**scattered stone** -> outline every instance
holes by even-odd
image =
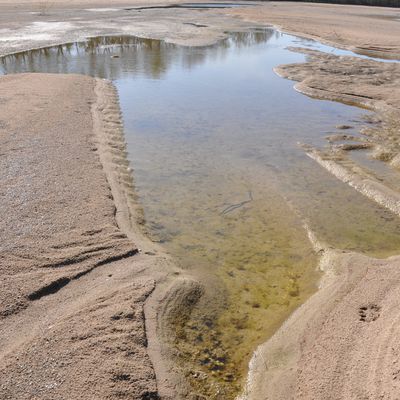
[[[336,125],[336,129],[344,130],[353,129],[354,127],[350,125]]]

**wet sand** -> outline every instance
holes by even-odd
[[[2,273],[0,348],[1,398],[20,399],[36,397],[43,399],[94,397],[99,398],[179,398],[189,398],[178,376],[168,373],[168,350],[162,347],[172,315],[183,315],[202,293],[198,282],[182,277],[176,280],[169,278],[179,273],[161,250],[142,237],[136,223],[139,210],[130,208],[131,178],[124,163],[124,148],[117,100],[112,88],[104,82],[81,76],[29,75],[0,77],[0,129],[2,173],[1,178],[2,210],[0,269]],[[319,292],[293,314],[271,340],[259,347],[251,363],[247,388],[243,397],[250,399],[340,399],[378,398],[393,399],[397,397],[400,344],[398,339],[399,259],[377,260],[353,253],[340,253],[319,242],[310,231],[310,238],[321,257],[320,267],[326,272]],[[201,20],[210,20],[210,29],[176,28],[189,14],[163,14],[161,19],[152,11],[147,25],[141,20],[140,32],[180,43],[192,44],[209,43],[223,36],[223,28],[245,26],[241,19],[280,25],[285,29],[325,40],[338,46],[379,51],[389,57],[398,55],[398,10],[376,8],[306,4],[268,3],[257,9],[202,12]],[[399,95],[397,86],[399,67],[360,60],[348,60],[312,53],[309,64],[278,68],[278,73],[300,82],[298,89],[310,95],[364,105],[375,109],[387,128],[370,134],[377,155],[397,166],[397,144]],[[72,19],[81,17],[79,9],[104,5],[100,2],[75,2],[73,11],[65,12],[71,3],[54,2],[53,14],[45,17],[46,37],[28,34],[37,16],[25,13],[27,4],[2,0],[0,4],[4,9],[0,22],[3,37],[17,34],[13,41],[0,41],[0,53],[58,43],[100,32],[138,33],[126,18],[106,27],[98,15],[90,17],[90,29],[86,30],[84,17],[77,28]],[[313,149],[305,148],[311,157],[330,158],[331,173],[347,155],[320,154]],[[345,181],[352,185],[355,173],[361,187],[370,192],[358,170],[351,169],[352,176]],[[167,16],[171,18],[160,27],[157,22]],[[38,7],[38,3],[29,2],[29,7]]]

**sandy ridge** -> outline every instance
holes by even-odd
[[[395,398],[398,389],[396,379],[399,343],[396,334],[392,336],[390,332],[396,331],[399,321],[399,315],[394,310],[398,303],[399,283],[398,279],[399,257],[388,260],[375,260],[352,253],[339,253],[328,249],[321,260],[321,265],[326,272],[319,291],[290,317],[272,339],[257,349],[250,366],[249,382],[242,399],[331,399],[388,398]],[[380,382],[383,376],[385,385]]]
[[[118,94],[113,84],[109,81],[96,78],[95,83],[95,92],[97,100],[92,107],[94,130],[99,148],[99,154],[105,174],[110,185],[116,207],[116,220],[121,230],[131,239],[140,245],[140,253],[147,257],[147,269],[156,283],[152,292],[143,305],[143,315],[147,342],[146,350],[156,374],[157,388],[157,395],[164,399],[185,398],[190,391],[180,369],[174,362],[174,336],[175,332],[174,321],[183,314],[189,314],[202,292],[200,283],[194,278],[189,276],[177,267],[172,260],[157,243],[151,241],[145,234],[141,227],[143,223],[143,212],[137,201],[137,195],[134,188],[134,178],[128,161]]]
[[[51,89],[42,89],[37,86],[44,78],[32,79],[28,74],[15,77],[1,77],[3,105],[0,114],[2,122],[1,145],[4,155],[1,159],[2,167],[2,199],[1,206],[3,218],[1,224],[2,248],[0,262],[2,285],[0,315],[4,317],[26,307],[28,299],[35,300],[64,286],[100,265],[135,254],[138,250],[118,229],[114,221],[115,207],[109,195],[107,184],[89,170],[87,164],[98,165],[94,154],[95,148],[89,139],[78,146],[73,133],[77,135],[82,132],[90,138],[90,78],[76,77],[72,86],[68,80],[74,77],[60,79],[53,95],[64,91],[67,97],[62,106],[68,109],[77,96],[81,95],[80,106],[83,113],[86,107],[88,117],[83,115],[81,128],[76,118],[68,120],[61,110],[49,107],[46,99]],[[42,122],[40,116],[48,107],[49,118]],[[74,171],[80,171],[80,181],[74,181]],[[20,102],[20,96],[26,97],[30,89],[29,100]],[[95,191],[102,193],[103,197],[95,198]],[[21,120],[15,110],[27,117]],[[58,77],[52,76],[48,81],[58,81]],[[76,95],[69,96],[75,90]],[[60,151],[53,151],[58,147]]]

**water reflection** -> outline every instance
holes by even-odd
[[[266,29],[247,32],[232,33],[229,38],[221,41],[216,45],[199,48],[192,48],[179,46],[161,41],[130,36],[95,37],[83,42],[71,43],[19,53],[0,58],[0,72],[4,74],[31,72],[64,73],[77,73],[115,80],[127,75],[132,76],[132,72],[138,75],[154,79],[162,79],[170,68],[175,65],[179,65],[183,68],[188,70],[215,58],[223,59],[232,50],[267,42],[274,35],[278,35],[275,31]]]

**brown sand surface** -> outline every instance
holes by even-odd
[[[1,204],[0,313],[0,399],[7,399],[97,399],[122,398],[149,399],[158,397],[154,369],[148,354],[148,333],[145,328],[144,303],[153,290],[159,275],[157,258],[137,254],[137,248],[118,227],[115,217],[116,205],[101,165],[92,109],[99,103],[95,93],[96,81],[90,77],[32,74],[0,77]],[[110,123],[118,123],[119,115],[112,102],[102,113]]]
[[[2,152],[0,184],[2,199],[0,206],[2,218],[0,223],[1,241],[0,271],[2,283],[0,316],[4,316],[18,311],[27,305],[27,298],[37,299],[87,272],[95,266],[133,255],[138,249],[119,231],[114,218],[115,208],[109,187],[102,173],[93,136],[91,105],[95,101],[93,80],[89,78],[68,76],[69,77],[20,75],[1,77],[0,139]],[[28,275],[30,283],[26,286]]]
[[[400,109],[400,63],[390,62],[383,63],[378,61],[348,56],[343,57],[308,49],[294,47],[289,49],[306,55],[308,59],[306,63],[281,65],[276,68],[276,72],[283,77],[299,82],[296,86],[297,90],[306,91],[314,97],[321,97],[350,104],[354,103],[367,108],[383,110],[394,109]]]
[[[400,286],[399,282],[400,262],[399,257],[388,260],[375,260],[355,254],[326,251],[322,259],[322,266],[326,272],[320,291],[295,312],[269,341],[259,347],[252,359],[248,385],[242,399],[311,399],[315,400],[362,399],[397,399],[399,391],[398,375],[400,358],[399,321],[399,304]]]
[[[0,398],[20,399],[137,398],[157,398],[157,391],[175,398],[188,398],[179,387],[168,386],[163,379],[170,378],[160,358],[163,347],[155,337],[168,335],[169,308],[184,314],[182,305],[189,296],[200,292],[197,283],[184,279],[171,285],[172,290],[149,297],[153,290],[164,286],[167,259],[151,247],[150,255],[136,253],[135,241],[142,248],[150,245],[139,235],[127,198],[132,195],[123,155],[123,141],[111,137],[121,129],[115,94],[104,95],[105,83],[77,76],[23,75],[0,77],[0,95],[1,185],[1,259]],[[321,257],[321,266],[326,272],[320,291],[294,313],[273,338],[258,349],[251,363],[248,384],[242,398],[256,399],[398,399],[399,352],[398,331],[399,288],[398,259],[376,260],[352,253],[340,253],[319,243],[309,232]],[[0,0],[0,54],[79,39],[98,34],[137,34],[185,44],[212,43],[224,36],[224,31],[249,27],[253,24],[274,24],[284,29],[358,51],[393,57],[399,56],[400,12],[394,9],[310,4],[268,2],[256,8],[196,12],[166,10],[127,15],[125,11],[85,11],[89,8],[146,4],[138,1],[56,1],[39,17],[41,2]],[[382,125],[368,136],[378,156],[398,166],[399,69],[397,65],[310,53],[309,63],[276,69],[283,76],[299,81],[297,88],[309,95],[371,107]],[[382,204],[388,199],[384,183],[367,181],[356,168],[341,174],[338,168],[347,155],[320,154],[306,148],[308,153],[336,176]],[[184,23],[190,21],[203,22],[208,27],[200,29]]]

